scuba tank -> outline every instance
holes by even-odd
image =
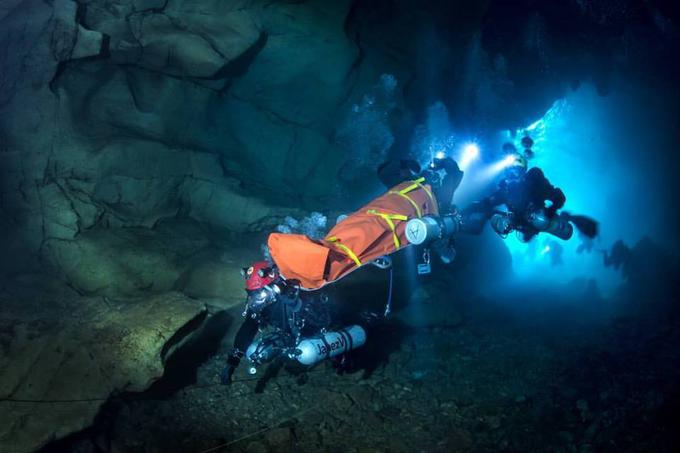
[[[570,239],[573,234],[573,227],[567,219],[561,216],[556,216],[552,218],[547,217],[544,210],[540,210],[532,211],[527,217],[528,223],[538,231],[545,232],[564,240]]]
[[[360,325],[353,325],[336,331],[323,333],[315,337],[302,339],[293,350],[289,353],[289,357],[296,360],[301,364],[309,366],[328,358],[334,357],[343,353],[359,347],[365,344],[367,336],[365,331]]]
[[[427,243],[452,236],[458,232],[460,228],[460,216],[457,214],[449,214],[442,216],[426,215],[426,216],[409,220],[406,225],[405,235],[410,244],[419,245]]]
[[[254,341],[246,350],[245,357],[254,365],[260,365],[270,361],[281,355],[285,355],[289,358],[307,366],[313,365],[325,359],[334,357],[364,345],[367,337],[365,329],[358,325],[353,325],[336,331],[321,333],[315,336],[302,338],[293,346],[293,339],[279,332],[274,332]],[[254,375],[256,370],[253,366],[249,372]]]

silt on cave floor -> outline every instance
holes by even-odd
[[[66,446],[74,451],[125,451],[166,452],[237,451],[422,452],[431,451],[555,451],[559,452],[642,451],[672,452],[678,446],[678,424],[673,414],[680,397],[676,384],[680,378],[679,319],[661,319],[655,315],[579,321],[573,305],[519,314],[499,304],[479,310],[477,300],[461,310],[457,318],[432,317],[417,325],[408,325],[398,316],[379,327],[366,347],[355,354],[354,370],[340,375],[328,362],[306,371],[272,365],[251,377],[243,366],[230,387],[218,384],[218,375],[226,359],[228,343],[197,368],[195,382],[187,382],[195,351],[173,364],[164,385],[146,392],[112,399],[89,431],[63,443],[56,443],[49,452]],[[430,290],[429,295],[440,301],[443,294]],[[426,307],[434,302],[421,294]]]

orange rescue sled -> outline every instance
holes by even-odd
[[[405,227],[408,220],[429,214],[438,215],[438,206],[430,186],[424,183],[424,178],[397,185],[385,194],[375,199],[337,224],[323,240],[315,241],[304,235],[275,233],[269,235],[268,244],[272,258],[285,278],[298,280],[303,288],[310,290],[317,289],[344,276],[379,257],[393,253],[408,245],[405,235]]]

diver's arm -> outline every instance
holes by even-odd
[[[461,173],[461,171],[458,165],[455,160],[450,157],[445,157],[441,159],[435,159],[434,161],[438,169],[444,169],[448,174]]]
[[[462,180],[463,174],[458,165],[452,158],[448,157],[443,159],[437,159],[434,161],[436,165],[435,169],[443,169],[446,173],[443,179],[441,186],[437,192],[441,199],[438,200],[439,204],[440,212],[444,213],[451,212],[454,193],[459,186]]]
[[[505,194],[502,189],[498,189],[497,191],[479,201],[474,202],[463,210],[462,213],[464,214],[481,213],[488,214],[489,218],[493,213],[493,208],[501,205],[505,203]]]
[[[505,196],[502,189],[499,189],[491,195],[479,201],[473,203],[461,211],[461,218],[460,231],[463,233],[477,235],[481,233],[488,220],[493,216],[495,207],[504,204]]]
[[[256,336],[258,329],[258,321],[250,316],[247,316],[245,320],[240,327],[235,337],[233,346],[227,359],[227,364],[223,369],[220,376],[222,384],[230,384],[232,381],[232,377],[242,358],[246,350]]]
[[[248,315],[237,332],[233,343],[232,353],[238,351],[241,357],[247,348],[252,342],[257,334],[258,330],[258,321],[254,318]]]

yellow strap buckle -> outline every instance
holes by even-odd
[[[359,259],[355,253],[348,247],[340,242],[340,239],[334,236],[326,239],[328,241],[332,243],[343,251],[351,258],[358,267],[362,265],[361,261]]]

